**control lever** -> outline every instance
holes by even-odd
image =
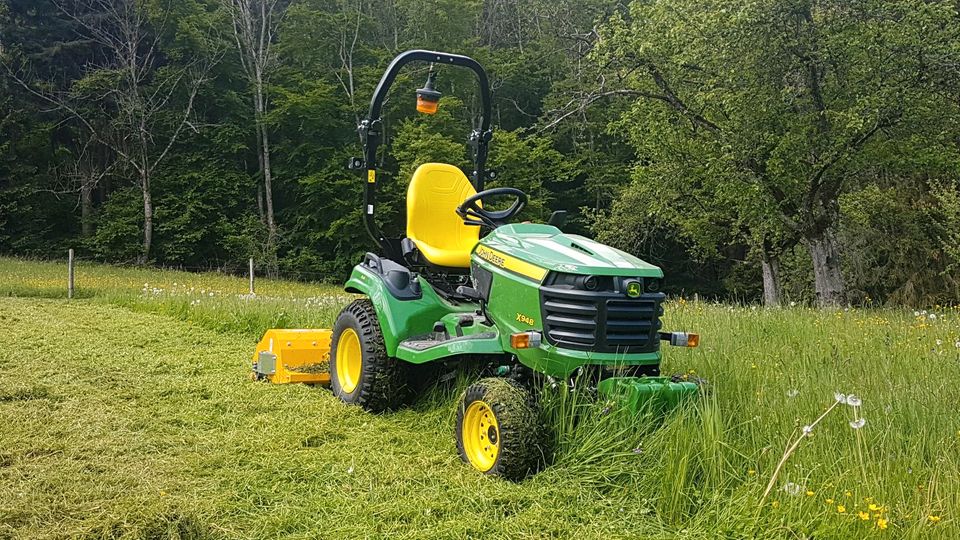
[[[482,302],[483,298],[480,292],[476,289],[472,287],[464,286],[457,286],[456,292],[460,295],[469,299]]]

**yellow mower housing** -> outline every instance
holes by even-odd
[[[327,329],[270,329],[264,335],[258,344],[253,355],[253,378],[257,380],[268,380],[275,384],[292,383],[301,383],[330,385],[329,361],[331,330]]]

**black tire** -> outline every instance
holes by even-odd
[[[542,432],[533,396],[527,389],[514,381],[502,378],[484,378],[467,388],[458,407],[455,434],[459,456],[462,460],[488,475],[501,477],[509,480],[518,481],[536,472],[543,461]],[[500,448],[491,467],[485,470],[471,459],[465,449],[464,432],[465,417],[468,409],[476,402],[488,405],[499,429],[489,430],[488,441],[495,436]]]
[[[342,310],[335,323],[331,338],[330,366],[331,386],[334,395],[346,403],[358,405],[371,412],[380,412],[399,407],[404,401],[407,393],[406,366],[403,362],[387,355],[382,334],[375,310],[371,301],[367,299],[361,299],[353,302]],[[358,336],[362,361],[359,374],[359,380],[351,391],[345,391],[343,382],[339,379],[337,366],[338,348],[341,336],[346,330],[352,330]]]

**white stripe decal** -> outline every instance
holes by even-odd
[[[527,239],[528,242],[531,242],[565,255],[577,261],[581,264],[593,266],[597,266],[602,265],[596,259],[585,253],[569,248],[551,240],[531,239]]]
[[[595,250],[598,254],[603,256],[611,261],[616,266],[620,268],[634,268],[634,265],[625,259],[613,249],[605,245],[598,243],[593,243],[589,244],[589,248]]]

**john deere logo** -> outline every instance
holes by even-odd
[[[637,298],[641,295],[642,291],[640,283],[636,281],[632,281],[627,283],[626,291],[626,295],[631,298]]]

